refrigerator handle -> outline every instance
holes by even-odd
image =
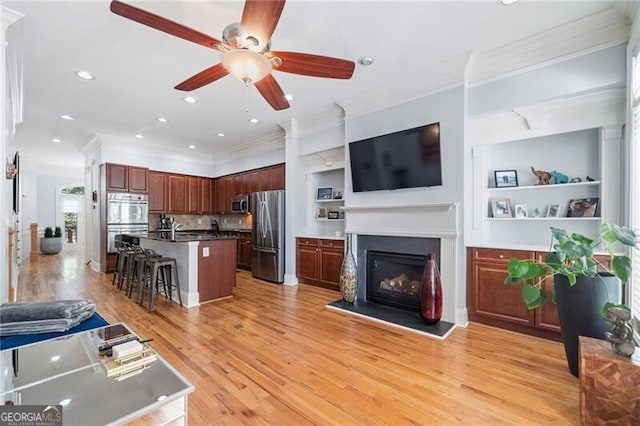
[[[277,250],[272,248],[263,248],[255,247],[254,245],[253,250],[260,252],[274,254],[278,253],[277,252]]]

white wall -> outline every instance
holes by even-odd
[[[22,247],[23,261],[29,261],[31,248],[30,239],[30,224],[38,222],[38,210],[37,173],[27,171],[22,173],[21,191],[22,195],[22,206],[21,213],[22,221],[21,225],[22,235]]]

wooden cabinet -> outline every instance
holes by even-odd
[[[148,193],[148,169],[146,168],[132,166],[128,166],[128,192],[144,193]]]
[[[556,340],[560,340],[560,328],[555,305],[549,301],[543,307],[532,310],[528,310],[522,299],[522,285],[513,285],[503,284],[507,274],[507,264],[511,258],[528,259],[534,259],[545,254],[531,251],[481,248],[468,248],[468,271],[467,302],[470,320],[502,328]],[[545,289],[550,298],[553,278],[549,276],[544,282]]]
[[[149,195],[149,213],[163,213],[167,212],[167,174],[162,172],[153,171],[149,171],[148,175]]]
[[[214,213],[215,206],[214,205],[215,196],[214,191],[213,180],[209,178],[202,178],[201,181],[200,204],[200,212],[203,214],[210,214]]]
[[[247,236],[243,235],[237,239],[237,245],[238,249],[237,254],[237,267],[242,269],[251,270],[251,259],[252,253],[251,238],[249,234],[245,235]]]
[[[201,186],[202,179],[200,177],[190,176],[186,176],[187,184],[187,213],[196,214],[201,212]]]
[[[297,249],[296,254],[297,276],[300,282],[318,286],[335,290],[339,290],[339,276],[344,254],[344,241],[340,240],[308,238],[297,238]]]
[[[186,213],[187,209],[187,177],[183,175],[177,175],[169,174],[167,178],[168,194],[167,192],[168,206],[168,212],[173,213]]]
[[[285,164],[280,164],[271,167],[267,169],[268,183],[268,189],[273,190],[285,190]]]
[[[109,163],[106,163],[106,175],[107,191],[127,192],[144,193],[148,193],[148,169],[146,168]]]

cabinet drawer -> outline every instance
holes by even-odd
[[[344,241],[340,240],[332,240],[321,239],[319,242],[320,247],[325,248],[329,248],[344,249]]]
[[[489,261],[496,262],[502,262],[507,263],[511,258],[526,259],[534,259],[535,256],[534,252],[519,250],[498,249],[480,248],[473,248],[473,260]]]
[[[310,246],[317,247],[318,245],[318,239],[312,238],[297,238],[297,242],[298,246]]]

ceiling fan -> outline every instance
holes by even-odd
[[[164,32],[219,51],[223,53],[222,62],[205,69],[177,85],[175,89],[189,91],[202,87],[230,74],[248,85],[253,84],[268,103],[276,110],[283,110],[290,106],[280,86],[270,72],[274,70],[309,76],[342,79],[351,79],[355,65],[352,61],[304,53],[270,50],[270,40],[284,8],[285,0],[246,0],[240,23],[232,23],[223,30],[222,41],[180,24],[117,0],[112,0],[110,7],[111,11],[116,14]]]

